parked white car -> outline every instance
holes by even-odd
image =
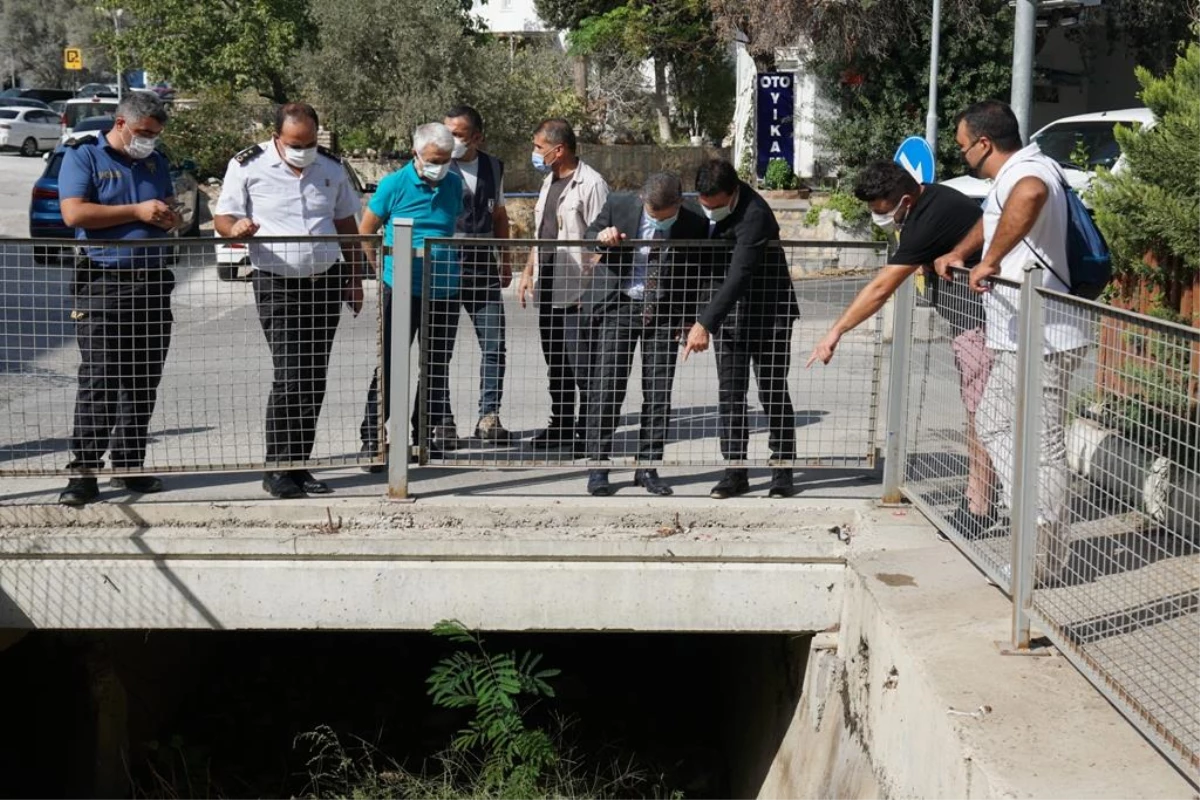
[[[1124,159],[1112,130],[1118,123],[1146,131],[1156,123],[1153,114],[1148,108],[1133,108],[1071,116],[1057,120],[1038,130],[1031,138],[1045,154],[1059,162],[1063,167],[1068,182],[1087,204],[1087,191],[1097,168],[1103,167],[1117,173],[1123,168]],[[981,202],[990,189],[991,181],[967,176],[961,176],[941,182]],[[1086,163],[1075,164],[1073,159],[1086,153]]]
[[[51,111],[42,109],[23,107],[0,107],[0,150],[16,150],[25,156],[36,156],[39,152],[53,150],[58,143],[60,130],[59,117]]]

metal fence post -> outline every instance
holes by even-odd
[[[388,454],[388,497],[392,500],[410,500],[408,470],[410,449],[409,436],[411,350],[410,332],[412,309],[413,233],[413,219],[397,218],[393,222],[392,263],[391,353],[390,374],[386,376],[388,384],[386,388],[390,409],[388,424],[389,437]]]
[[[1012,487],[1012,517],[1011,590],[1013,607],[1012,645],[1019,650],[1028,650],[1030,643],[1030,625],[1029,610],[1032,599],[1034,565],[1037,536],[1042,384],[1044,345],[1043,299],[1039,290],[1043,281],[1043,271],[1040,265],[1027,266],[1020,293],[1017,363],[1017,386]]]
[[[883,490],[882,503],[901,503],[901,489],[903,485],[907,458],[907,421],[913,338],[913,320],[915,301],[915,280],[909,279],[902,283],[894,295],[894,304],[892,344],[888,381],[887,412],[887,429],[883,470]]]

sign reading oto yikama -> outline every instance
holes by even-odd
[[[791,73],[759,73],[756,80],[757,102],[756,148],[757,152],[757,175],[764,176],[770,159],[782,159],[792,166],[794,149],[793,133],[794,91],[795,76]]]

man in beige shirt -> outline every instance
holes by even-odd
[[[538,448],[569,448],[581,457],[585,448],[583,430],[586,423],[586,383],[588,364],[588,323],[580,312],[582,298],[591,273],[584,268],[582,247],[568,245],[533,249],[521,277],[517,291],[523,308],[531,293],[538,310],[542,349],[547,366],[552,415],[548,426],[531,440]],[[535,209],[535,226],[537,239],[567,241],[582,240],[590,223],[600,214],[610,190],[602,176],[576,156],[576,136],[569,122],[562,119],[544,119],[533,134],[533,168],[546,175]]]

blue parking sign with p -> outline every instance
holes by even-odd
[[[894,161],[906,169],[918,183],[932,183],[935,179],[935,160],[933,152],[926,140],[916,136],[911,136],[904,140],[896,152]]]

